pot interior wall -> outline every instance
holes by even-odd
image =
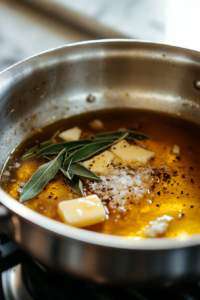
[[[88,111],[106,108],[127,107],[152,110],[169,113],[200,124],[200,108],[199,104],[200,98],[200,91],[194,87],[194,81],[200,79],[200,55],[196,52],[169,46],[131,41],[114,41],[105,43],[82,43],[56,49],[28,59],[8,69],[0,74],[0,111],[1,169],[7,157],[19,143],[36,129],[61,119]],[[89,94],[95,95],[95,101],[91,103],[86,100]]]

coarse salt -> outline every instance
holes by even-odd
[[[141,166],[135,164],[128,166],[125,164],[120,165],[116,165],[112,164],[109,169],[104,174],[104,176],[100,176],[103,182],[92,182],[88,180],[86,181],[87,185],[87,188],[90,193],[96,193],[100,199],[104,202],[104,201],[109,202],[109,207],[121,210],[125,210],[126,205],[127,201],[139,202],[149,191],[150,187],[155,180],[155,169],[151,165]]]

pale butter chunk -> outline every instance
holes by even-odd
[[[110,164],[113,160],[116,157],[109,151],[107,150],[102,153],[98,155],[93,157],[93,158],[82,163],[85,167],[89,169],[93,172],[98,174],[102,174],[103,173],[108,169]]]
[[[138,146],[132,145],[131,145],[125,140],[123,140],[119,142],[111,147],[111,150],[113,153],[115,155],[124,162],[130,163],[134,162],[139,162],[146,165],[149,159],[154,157],[155,156],[155,152],[150,151]]]
[[[73,200],[69,200],[63,201],[58,204],[58,213],[63,221],[67,224],[70,225],[77,227],[84,227],[92,225],[98,223],[103,222],[105,219],[106,213],[103,205],[100,199],[96,195],[92,195],[90,196],[84,197]]]
[[[75,126],[77,127],[74,127],[65,131],[64,131],[58,135],[61,138],[66,141],[72,141],[79,140],[79,139],[81,135],[82,131],[79,127]]]
[[[153,238],[164,234],[167,230],[169,225],[169,223],[172,219],[173,221],[173,217],[166,215],[161,216],[163,217],[159,217],[154,221],[152,221],[148,224],[151,224],[146,226],[147,228],[145,232],[146,235]]]

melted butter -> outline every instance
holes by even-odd
[[[111,147],[111,151],[123,162],[131,163],[132,162],[139,162],[146,165],[149,160],[151,158],[155,156],[155,152],[149,151],[138,146],[132,145],[131,145],[125,140],[123,140]]]
[[[166,232],[163,237],[174,237],[200,233],[200,202],[199,198],[200,184],[200,142],[198,138],[200,131],[200,127],[185,121],[171,117],[142,111],[127,110],[117,111],[112,111],[96,112],[85,114],[78,118],[74,117],[56,123],[45,128],[22,143],[9,161],[5,168],[11,173],[11,177],[3,176],[2,181],[2,186],[4,190],[14,198],[18,199],[17,189],[19,188],[19,182],[26,182],[40,165],[44,162],[42,158],[32,158],[22,162],[20,158],[25,151],[35,145],[36,141],[41,142],[52,136],[57,129],[64,130],[77,126],[83,130],[82,138],[86,138],[96,133],[89,127],[88,122],[94,119],[101,119],[104,125],[104,131],[112,131],[124,128],[138,129],[142,133],[149,135],[153,139],[145,141],[137,141],[138,145],[145,144],[150,151],[156,152],[155,158],[149,162],[154,166],[167,165],[171,167],[171,171],[166,171],[171,177],[164,181],[163,176],[157,178],[158,182],[151,193],[151,199],[148,193],[138,204],[134,203],[128,203],[126,212],[113,211],[107,206],[108,216],[105,222],[85,228],[85,229],[103,233],[123,236],[131,238],[136,238],[145,237],[145,230],[150,221],[154,221],[156,218],[166,215],[173,217]],[[81,197],[69,189],[63,182],[62,174],[58,173],[55,178],[51,181],[41,193],[32,199],[24,202],[23,204],[41,214],[62,222],[57,212],[58,203],[67,199],[75,199]],[[172,148],[175,144],[180,146],[181,151],[180,158],[171,153]],[[8,169],[16,162],[19,162],[21,167]],[[148,202],[150,199],[152,203]]]
[[[92,159],[86,160],[83,164],[86,168],[90,169],[90,170],[98,175],[101,174],[103,174],[106,169],[107,169],[107,165],[111,163],[115,157],[110,151],[107,150],[98,155],[93,157]]]

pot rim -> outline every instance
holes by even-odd
[[[93,232],[89,231],[85,229],[77,228],[67,225],[46,217],[26,207],[10,196],[0,188],[0,197],[2,204],[15,214],[22,218],[27,222],[38,226],[42,229],[48,231],[63,238],[68,238],[100,246],[114,248],[137,250],[158,250],[175,249],[200,245],[200,234],[184,236],[175,238],[129,238]],[[152,43],[152,42],[134,39],[105,39],[101,40],[93,40],[74,43],[51,49],[37,54],[20,61],[4,70],[0,72],[0,76],[4,75],[7,72],[39,56],[55,52],[61,49],[72,47],[92,44],[113,43],[119,42],[126,43],[136,43],[167,47],[167,49],[174,49],[182,51],[185,50],[192,54],[200,55],[198,51],[192,50],[185,48],[159,43]]]
[[[138,39],[118,38],[113,38],[108,39],[88,40],[84,41],[67,44],[47,50],[39,52],[24,59],[23,59],[16,63],[1,71],[0,74],[1,75],[8,71],[9,70],[14,68],[19,65],[37,57],[40,56],[51,53],[55,52],[62,49],[67,48],[78,46],[93,44],[112,43],[119,43],[117,42],[126,43],[131,43],[146,44],[158,46],[163,46],[168,48],[169,49],[175,49],[184,51],[184,50],[194,54],[200,54],[200,51],[195,50],[188,48],[165,43],[156,42],[152,42],[148,40]]]

